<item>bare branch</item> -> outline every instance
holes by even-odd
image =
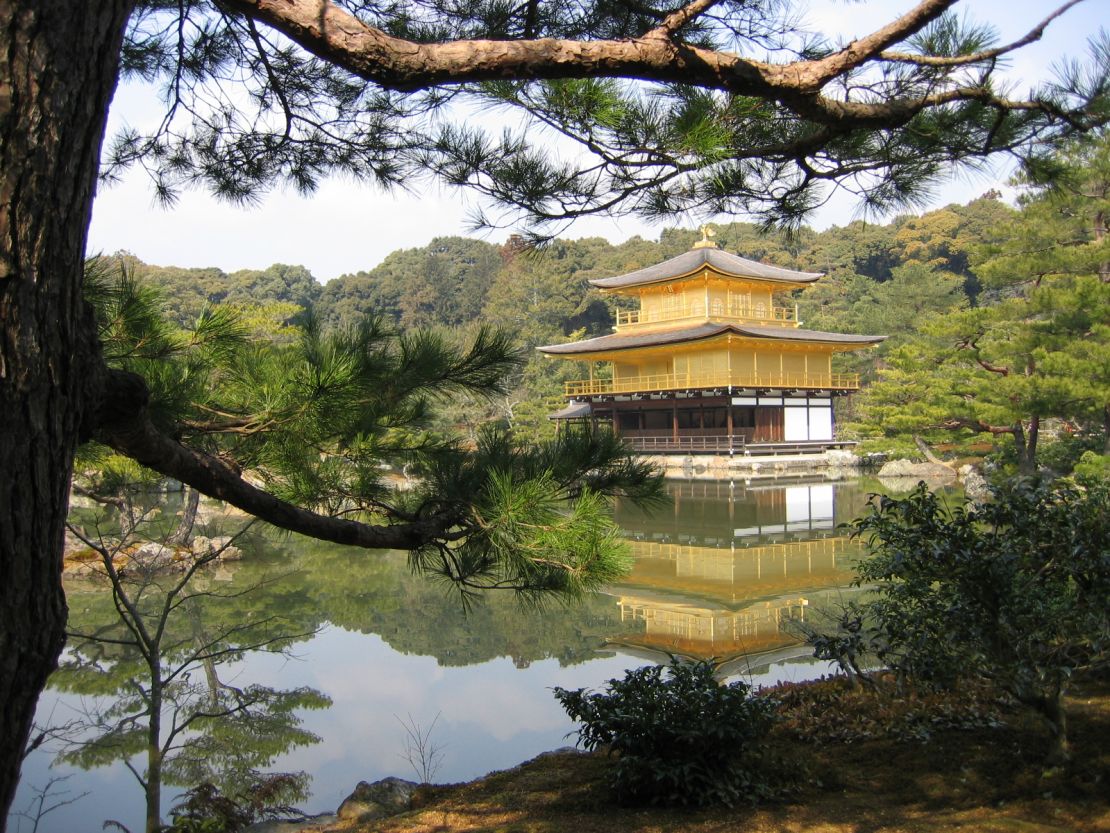
[[[990,61],[1040,40],[1048,26],[1056,19],[1083,0],[1070,0],[1057,9],[1021,38],[1003,46],[981,51],[967,55],[953,56],[933,56],[887,51],[880,52],[878,56],[881,60],[931,67],[954,67]]]

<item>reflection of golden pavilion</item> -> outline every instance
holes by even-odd
[[[616,519],[628,538],[634,564],[631,573],[610,590],[617,598],[623,622],[642,623],[642,630],[628,641],[646,648],[689,655],[720,657],[764,652],[796,644],[799,639],[782,625],[789,620],[805,619],[810,606],[822,606],[851,582],[855,542],[836,529],[840,516],[854,514],[859,496],[853,488],[823,482],[727,489],[703,484],[670,484],[675,509],[649,515],[625,504],[617,507]]]
[[[740,548],[712,548],[637,541],[629,542],[635,563],[632,574],[623,581],[641,587],[666,588],[733,602],[842,584],[850,580],[853,575],[847,554],[852,548],[848,537],[841,537]]]
[[[644,629],[640,636],[631,638],[630,642],[660,650],[688,655],[721,657],[764,652],[796,643],[798,639],[784,630],[783,625],[788,619],[803,619],[808,600],[802,597],[756,602],[738,611],[733,611],[623,595],[618,601],[623,622],[644,622]]]

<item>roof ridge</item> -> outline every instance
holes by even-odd
[[[702,247],[689,250],[657,264],[614,277],[589,279],[590,284],[601,289],[616,289],[680,279],[694,274],[703,266],[707,265],[726,276],[785,283],[811,283],[823,277],[824,273],[803,272],[760,262],[719,248]]]

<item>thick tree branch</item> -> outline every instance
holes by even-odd
[[[146,467],[187,484],[204,494],[224,501],[270,524],[322,540],[371,549],[415,549],[442,538],[456,528],[461,520],[459,513],[448,508],[410,522],[387,525],[371,525],[314,513],[284,501],[250,484],[224,462],[215,457],[187,448],[159,431],[150,421],[145,406],[145,383],[137,375],[120,371],[110,371],[106,398],[113,402],[111,419],[103,419],[94,438]]]
[[[848,128],[898,127],[923,110],[954,102],[974,100],[1004,110],[1040,110],[1075,125],[1076,116],[1040,101],[1011,101],[997,97],[986,87],[966,86],[878,103],[840,100],[821,95],[820,90],[834,79],[868,61],[878,59],[886,48],[915,33],[949,9],[958,0],[924,0],[907,14],[826,58],[775,64],[672,40],[673,24],[681,25],[711,7],[715,0],[696,0],[666,18],[661,25],[641,38],[587,41],[549,38],[518,40],[461,40],[436,43],[420,43],[388,35],[327,0],[224,0],[224,5],[273,27],[312,53],[368,81],[392,89],[412,91],[440,85],[507,79],[625,78],[702,87],[777,102],[798,116],[822,124]]]
[[[1020,426],[1003,426],[993,425],[981,420],[962,418],[951,418],[940,423],[938,427],[950,430],[965,428],[981,433],[989,433],[995,435],[1006,434],[1017,435],[1023,432]]]
[[[660,26],[650,32],[648,36],[662,37],[669,38],[685,25],[721,1],[719,0],[694,0],[666,17]]]
[[[326,0],[225,0],[224,5],[257,19],[277,29],[309,51],[369,81],[392,89],[415,90],[443,84],[516,78],[624,77],[687,82],[726,90],[743,77],[748,84],[768,88],[769,76],[781,70],[773,65],[744,59],[737,55],[684,45],[680,56],[675,46],[659,36],[638,39],[583,41],[546,38],[514,41],[474,39],[425,44],[391,36]]]

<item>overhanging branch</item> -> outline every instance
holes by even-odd
[[[829,82],[870,61],[883,60],[884,50],[917,32],[948,10],[958,0],[924,0],[893,22],[823,58],[780,64],[752,59],[730,52],[674,41],[675,29],[704,13],[716,0],[695,0],[670,15],[643,37],[614,40],[574,40],[551,38],[512,40],[469,39],[425,44],[393,36],[366,23],[329,0],[224,0],[223,5],[272,26],[313,54],[384,88],[413,91],[439,85],[511,79],[623,78],[666,83],[680,83],[778,102],[798,116],[823,124],[865,128],[899,126],[920,111],[958,101],[975,100],[1005,109],[1047,109],[1043,101],[1006,102],[977,87],[955,87],[938,93],[914,95],[881,104],[840,100],[820,95]],[[1045,26],[1078,0],[1070,0],[1025,38],[1036,39]]]
[[[95,434],[97,440],[146,467],[187,484],[208,496],[219,499],[277,527],[335,543],[372,549],[416,549],[455,531],[461,522],[460,512],[444,509],[409,522],[385,525],[373,525],[319,514],[294,505],[250,484],[221,459],[186,447],[158,430],[149,419],[145,404],[146,384],[136,374],[109,370],[106,396],[113,404],[110,419],[103,419]]]

